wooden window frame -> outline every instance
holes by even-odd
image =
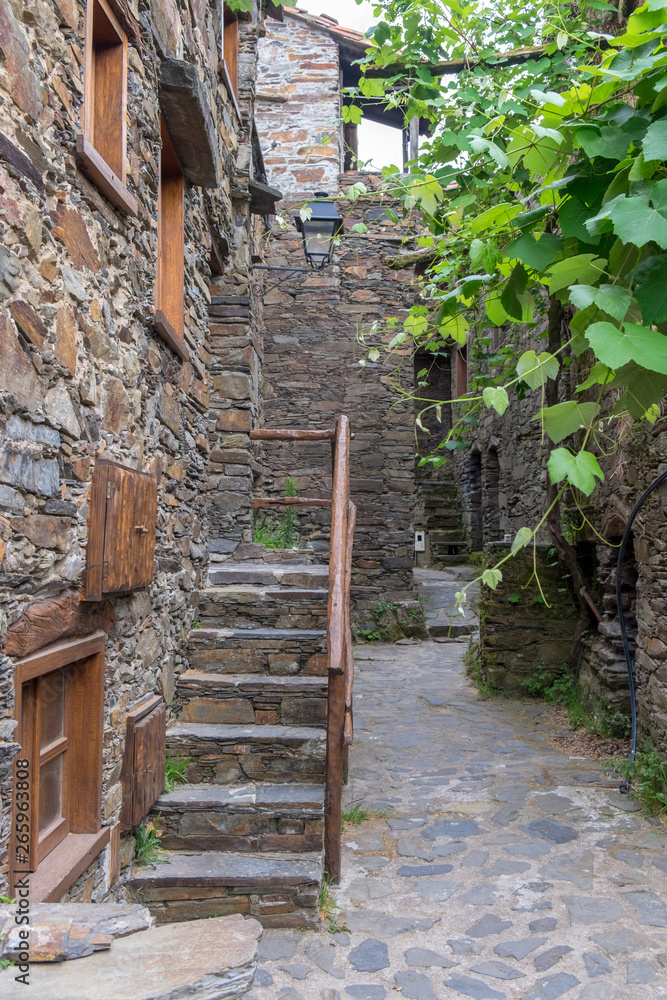
[[[189,353],[184,337],[184,276],[185,236],[185,179],[168,132],[164,118],[160,118],[160,129],[162,145],[159,157],[158,220],[158,246],[155,289],[155,307],[154,328],[159,337],[184,361],[189,361]]]
[[[19,760],[30,760],[30,840],[27,864],[17,863],[19,844],[16,838],[18,806],[14,795],[10,865],[10,883],[13,888],[29,868],[30,899],[34,902],[57,902],[109,842],[111,828],[102,826],[103,730],[104,720],[105,632],[98,632],[90,636],[54,645],[15,662],[15,717],[18,722],[17,739],[23,748]],[[26,687],[30,682],[64,670],[67,711],[66,731],[68,763],[67,834],[58,840],[53,830],[40,846],[38,838],[39,778],[35,764],[38,734],[38,720],[35,707],[30,705],[31,689]]]
[[[127,54],[128,44],[127,35],[107,0],[87,0],[85,20],[85,39],[83,133],[77,136],[76,145],[78,157],[86,174],[105,197],[118,208],[132,216],[138,215],[138,203],[126,187],[127,167]],[[120,107],[108,107],[107,103],[115,91],[117,95],[120,88]],[[105,155],[104,146],[109,137],[108,132],[112,133],[113,155]],[[111,84],[103,87],[98,86],[98,79],[106,75],[105,83],[111,79]],[[115,123],[115,129],[108,130],[112,119]],[[109,37],[116,38],[118,42],[108,42]],[[100,37],[106,32],[106,40]]]
[[[223,4],[221,39],[221,67],[224,82],[240,123],[241,115],[238,99],[239,79],[239,19],[236,13],[229,8],[227,4]],[[234,54],[229,54],[231,45]]]

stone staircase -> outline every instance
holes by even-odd
[[[465,551],[469,547],[463,522],[459,492],[455,483],[440,479],[431,482],[421,481],[420,488],[423,499],[425,519],[429,536],[431,560],[433,565],[454,565],[465,562]]]
[[[318,927],[318,905],[322,881],[323,812],[327,697],[326,640],[328,566],[268,550],[262,558],[260,546],[248,546],[256,558],[223,563],[209,571],[210,585],[200,593],[200,627],[192,630],[189,642],[189,669],[179,677],[175,698],[175,720],[167,731],[167,747],[190,760],[187,784],[159,797],[152,815],[168,857],[167,862],[136,870],[130,884],[134,898],[146,905],[160,923],[236,913],[257,917],[265,927]]]

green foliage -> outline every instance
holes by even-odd
[[[360,92],[430,123],[430,131],[408,173],[387,168],[381,193],[398,201],[402,225],[410,229],[416,208],[422,212],[418,244],[434,254],[421,285],[422,298],[403,319],[388,324],[387,349],[403,361],[407,347],[436,354],[466,343],[475,365],[468,391],[459,403],[451,431],[436,453],[421,460],[437,468],[448,452],[465,448],[467,432],[485,406],[502,418],[514,397],[534,399],[534,413],[554,446],[548,460],[548,475],[559,490],[590,497],[604,477],[598,459],[616,445],[622,431],[608,425],[626,416],[655,423],[667,383],[667,0],[649,0],[633,12],[620,32],[617,6],[598,0],[499,0],[463,5],[451,0],[377,0],[366,63],[372,71],[359,82]],[[571,316],[569,337],[557,353],[517,350],[519,324],[534,328],[538,337],[547,299],[559,299]],[[585,370],[579,388],[595,395],[545,407],[544,389],[575,358],[591,358],[590,380]],[[509,347],[504,354],[488,350],[489,326],[505,328]],[[520,63],[498,55],[535,45],[535,56]],[[447,60],[461,60],[461,70],[444,76],[436,67]],[[372,347],[376,361],[384,347],[376,340]]]
[[[342,810],[342,826],[344,829],[346,825],[358,825],[364,822],[369,818],[369,814],[368,810],[357,804]]]
[[[381,630],[359,629],[359,635],[368,643],[378,643],[382,642],[383,634]]]
[[[192,758],[176,754],[169,748],[166,755],[165,776],[165,792],[172,792],[179,784],[189,784],[185,773],[191,761]]]
[[[268,513],[261,515],[258,510],[254,516],[253,542],[264,544],[267,548],[298,548],[300,541],[300,534],[298,524],[298,518],[292,506],[287,506],[283,514],[278,517]],[[286,479],[284,495],[289,498],[298,496],[297,483],[293,476]]]
[[[342,921],[339,920],[336,914],[342,908],[336,903],[331,890],[331,880],[325,871],[320,893],[319,911],[321,917],[326,923],[329,932],[333,934],[349,930]]]
[[[145,822],[134,830],[135,843],[135,857],[139,865],[144,866],[153,866],[159,863],[166,863],[168,859],[164,856],[166,853],[160,845],[158,836],[152,823]]]
[[[661,752],[646,742],[636,754],[634,762],[627,761],[617,767],[619,771],[631,785],[635,795],[650,813],[667,814],[667,760]]]

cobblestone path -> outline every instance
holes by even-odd
[[[452,998],[546,1000],[647,1000],[667,996],[667,827],[642,814],[631,799],[618,793],[618,780],[595,761],[573,758],[552,748],[542,706],[532,702],[480,701],[463,675],[464,642],[426,643],[418,645],[357,647],[356,728],[346,800],[372,811],[368,821],[344,831],[343,880],[335,894],[341,909],[336,915],[350,932],[266,931],[260,946],[261,960],[251,1000],[448,1000]]]

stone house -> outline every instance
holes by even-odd
[[[257,45],[264,28],[264,5],[238,15],[220,2],[155,0],[0,0],[0,234],[0,336],[3,362],[0,377],[0,660],[0,893],[6,894],[11,862],[20,857],[37,871],[31,881],[33,900],[97,900],[121,898],[135,846],[129,830],[148,811],[157,790],[153,761],[133,779],[128,733],[136,725],[149,749],[172,702],[210,546],[219,535],[239,541],[248,529],[252,469],[248,432],[258,413],[260,305],[251,286],[251,257],[268,210],[279,195],[264,184],[253,123]],[[32,790],[31,833],[25,841],[12,835],[13,761],[30,757]],[[219,310],[233,311],[234,337],[221,336]]]

